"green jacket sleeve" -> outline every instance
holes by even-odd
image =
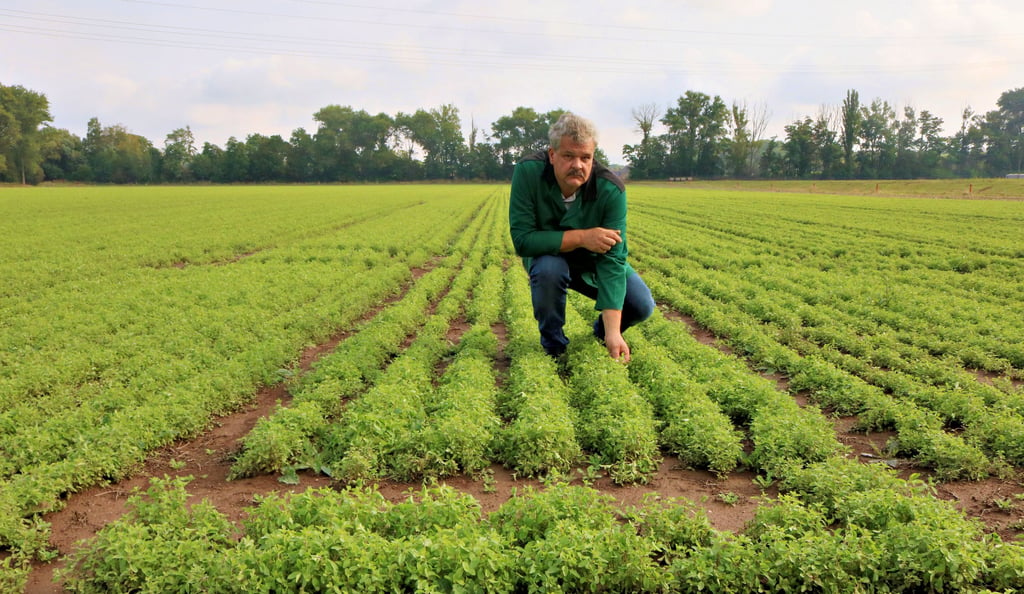
[[[543,163],[529,162],[524,162],[517,165],[513,172],[509,210],[509,219],[511,238],[517,255],[521,257],[535,257],[543,255],[557,255],[560,251],[564,231],[542,229],[539,220],[541,209],[539,201],[543,199],[543,194],[541,174]]]
[[[600,310],[608,309],[622,310],[626,289],[626,282],[629,272],[627,261],[628,252],[626,226],[627,212],[625,192],[612,186],[598,198],[604,202],[603,215],[598,225],[608,229],[618,229],[621,233],[622,241],[604,254],[597,255],[595,276],[598,292],[595,309]]]

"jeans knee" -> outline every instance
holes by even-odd
[[[529,273],[531,284],[535,287],[547,287],[556,288],[560,291],[564,291],[570,280],[568,263],[566,263],[565,259],[557,256],[540,256],[533,259]]]
[[[649,289],[638,275],[635,275],[628,280],[627,289],[627,301],[629,305],[634,323],[641,322],[649,318],[653,313],[657,306]]]
[[[649,297],[643,301],[638,309],[638,316],[640,321],[647,320],[653,313],[656,307],[653,297]]]

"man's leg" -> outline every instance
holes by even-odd
[[[620,332],[624,332],[629,328],[647,319],[653,312],[656,306],[653,298],[649,289],[638,274],[634,273],[627,278],[626,293],[623,306]],[[594,324],[594,335],[600,339],[604,338],[603,318],[599,315]]]
[[[541,337],[541,345],[549,355],[557,356],[564,352],[569,341],[564,332],[566,295],[570,280],[569,267],[564,257],[546,255],[533,258],[529,272],[532,302]]]

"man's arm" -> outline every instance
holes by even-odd
[[[626,362],[630,362],[630,350],[628,345],[623,338],[621,332],[621,310],[606,309],[601,312],[602,320],[605,330],[605,344],[610,356],[614,359]]]
[[[627,363],[630,359],[630,350],[621,333],[622,304],[625,296],[627,251],[625,238],[626,232],[626,208],[625,193],[620,189],[610,189],[603,197],[606,205],[601,222],[602,226],[616,230],[616,241],[598,257],[596,272],[599,292],[596,306],[600,310],[605,331],[604,341],[610,356]]]
[[[580,248],[586,249],[592,252],[604,254],[611,250],[614,246],[622,241],[620,230],[595,227],[587,229],[576,229],[564,231],[561,243],[560,252],[568,252]]]

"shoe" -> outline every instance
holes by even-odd
[[[546,354],[557,361],[559,358],[563,357],[565,353],[565,349],[563,348],[558,350],[552,349],[545,349]]]

